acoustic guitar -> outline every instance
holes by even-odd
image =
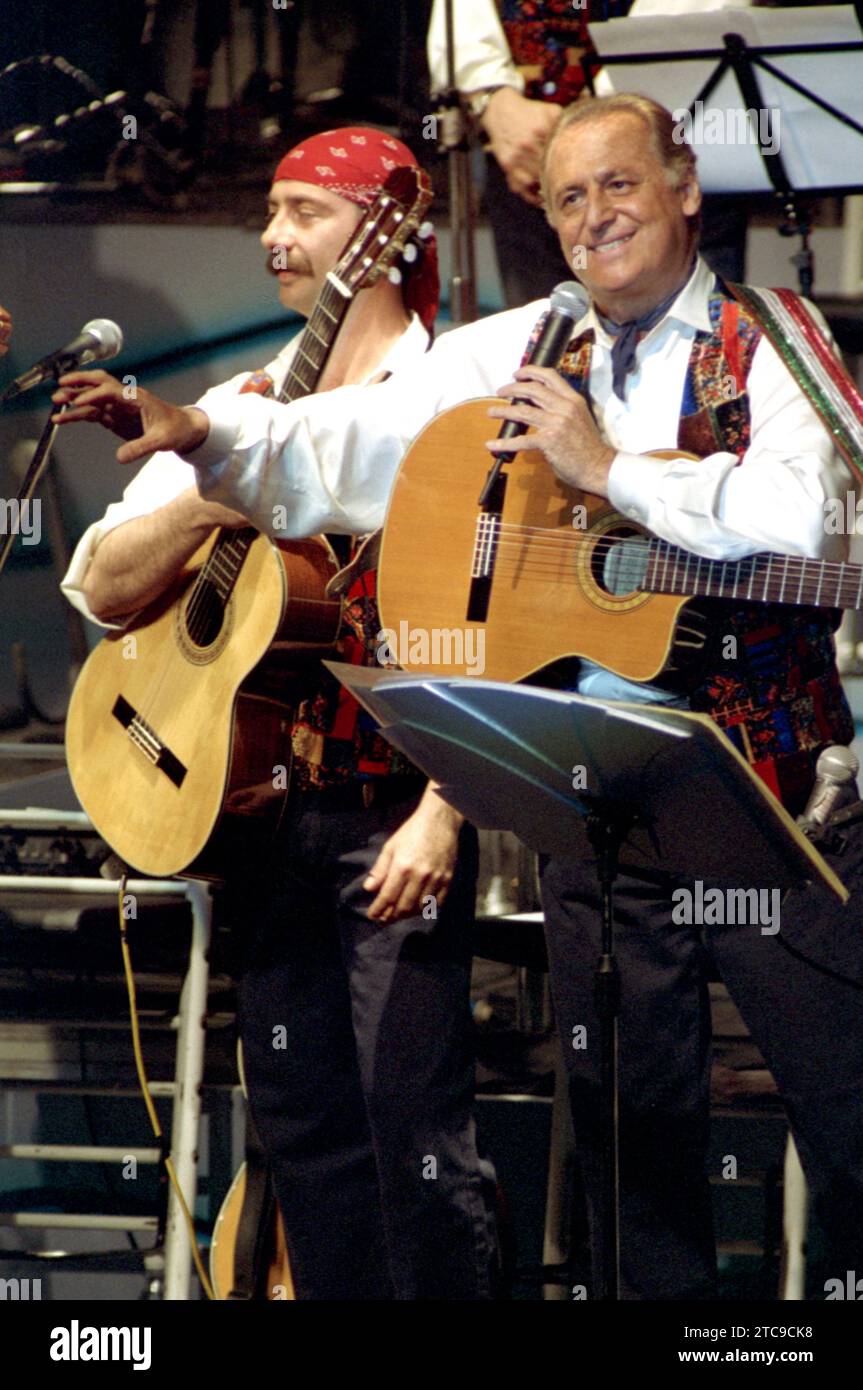
[[[283,1223],[270,1187],[263,1211],[259,1213],[256,1205],[255,1216],[259,1221],[257,1238],[259,1270],[252,1268],[248,1272],[253,1287],[249,1296],[268,1301],[294,1301],[296,1296],[288,1255]],[[235,1290],[238,1282],[237,1263],[246,1194],[248,1164],[244,1162],[237,1171],[216,1219],[210,1249],[209,1272],[214,1295],[217,1300],[228,1301]]]
[[[499,398],[473,400],[441,413],[419,434],[401,464],[390,499],[381,546],[377,589],[383,632],[379,656],[410,672],[518,681],[565,657],[583,657],[635,682],[653,681],[668,663],[674,646],[700,646],[700,631],[689,628],[682,610],[696,596],[859,610],[863,605],[863,566],[763,552],[738,561],[706,560],[657,538],[614,510],[609,501],[563,485],[539,452],[519,452],[506,467],[487,508],[479,508],[478,499],[493,459],[483,444],[493,433],[487,410]],[[421,583],[418,578],[417,549],[422,548]],[[680,457],[677,449],[654,456]]]
[[[326,585],[339,566],[324,538],[278,543],[248,528],[218,530],[190,560],[173,584],[122,631],[109,634],[89,657],[76,683],[67,717],[66,745],[69,769],[78,799],[101,835],[127,864],[143,874],[220,879],[248,865],[248,857],[275,835],[289,794],[290,732],[300,677],[336,641],[341,603],[326,596]],[[401,167],[393,172],[329,275],[296,349],[279,401],[289,402],[314,391],[354,294],[376,281],[394,262],[417,232],[431,199],[431,186],[423,171]]]

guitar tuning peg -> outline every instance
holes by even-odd
[[[402,253],[402,258],[406,263],[410,264],[416,261],[418,256],[418,248],[412,242],[408,242],[405,246]]]
[[[430,221],[424,221],[419,228],[417,235],[423,240],[429,239],[434,233],[434,224]]]
[[[390,283],[394,285],[400,285],[402,281],[402,275],[400,270],[396,267],[390,267],[387,273],[387,277]]]

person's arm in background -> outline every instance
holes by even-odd
[[[493,0],[460,0],[454,5],[455,67],[456,88],[467,95],[489,94],[476,104],[484,108],[478,118],[488,137],[490,151],[505,174],[509,188],[530,203],[539,206],[539,174],[543,148],[562,108],[555,103],[527,99],[523,94],[524,82],[514,62]],[[432,92],[447,89],[445,0],[434,0],[429,28],[427,48]]]
[[[6,309],[0,306],[0,356],[5,355],[8,350],[9,342],[11,335],[13,323],[11,315]]]
[[[531,205],[540,206],[539,177],[542,151],[563,108],[557,103],[525,98],[523,77],[514,63],[494,0],[458,0],[454,3],[455,87],[474,101],[468,104],[480,110],[479,121],[489,140],[489,149],[505,174],[509,188]],[[442,91],[448,86],[444,0],[434,0],[427,39],[427,52],[432,93]],[[752,0],[633,0],[628,17],[645,17],[662,14],[687,13],[727,7],[747,8]],[[608,95],[614,90],[603,69],[596,75],[596,95]]]

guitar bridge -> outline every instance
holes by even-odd
[[[111,713],[126,731],[131,741],[150,762],[166,775],[178,789],[186,778],[187,768],[160,739],[153,728],[146,722],[122,696],[118,696]]]
[[[471,572],[471,582],[466,617],[467,621],[482,622],[487,621],[502,521],[503,492],[506,484],[505,476],[501,475],[494,496],[494,510],[484,510],[478,516]]]

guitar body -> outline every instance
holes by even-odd
[[[518,453],[503,471],[507,480],[499,534],[489,533],[487,516],[481,520],[478,499],[493,458],[483,445],[497,428],[486,412],[497,398],[470,401],[440,414],[418,435],[401,464],[388,509],[378,571],[378,596],[381,618],[398,665],[410,672],[517,681],[564,657],[585,657],[635,682],[654,679],[667,663],[679,614],[689,597],[633,591],[615,595],[603,584],[603,561],[611,542],[646,533],[603,499],[563,485],[539,452]],[[474,586],[473,571],[493,549],[494,570],[483,620],[468,618]],[[418,572],[418,545],[422,546],[422,563]]]
[[[210,1278],[216,1300],[228,1300],[236,1284],[235,1259],[245,1197],[247,1165],[244,1161],[238,1170],[221,1207],[214,1228],[210,1252]],[[265,1289],[268,1301],[288,1301],[296,1298],[289,1262],[284,1230],[280,1214],[276,1207],[267,1237]]]
[[[223,878],[275,834],[286,802],[291,750],[289,736],[295,698],[291,682],[310,658],[317,660],[336,641],[340,602],[325,597],[324,588],[337,565],[321,539],[277,544],[258,534],[251,544],[229,598],[204,625],[190,598],[198,573],[217,541],[213,537],[198,551],[168,590],[124,630],[107,636],[89,657],[75,686],[68,713],[66,739],[68,763],[77,797],[100,833],[124,862],[145,875]]]

